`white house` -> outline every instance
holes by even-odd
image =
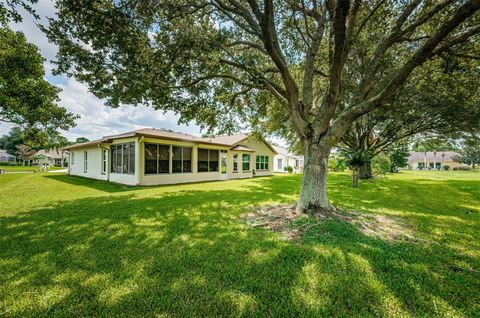
[[[285,172],[285,167],[290,166],[293,168],[293,173],[298,173],[303,171],[304,163],[304,156],[298,156],[290,152],[286,149],[277,145],[273,145],[273,147],[277,153],[274,158],[274,172]]]
[[[132,185],[155,185],[231,179],[271,175],[273,171],[272,161],[277,152],[266,140],[243,134],[206,138],[163,130],[145,128],[117,135],[107,136],[100,139],[62,148],[65,151],[69,151],[69,163],[68,174]]]
[[[444,166],[448,166],[451,169],[459,167],[464,165],[453,160],[453,156],[454,157],[460,154],[450,151],[435,151],[433,152],[412,152],[408,158],[408,163],[409,169],[418,170],[441,170]]]

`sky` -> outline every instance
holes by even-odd
[[[39,47],[41,55],[46,59],[44,65],[46,73],[46,79],[52,84],[60,87],[63,91],[59,94],[60,100],[59,104],[71,112],[82,116],[77,121],[77,125],[68,131],[62,131],[62,134],[70,140],[74,140],[79,137],[85,137],[92,140],[107,135],[125,132],[141,128],[163,128],[197,135],[201,133],[199,127],[193,122],[186,125],[177,125],[178,117],[172,112],[164,113],[145,106],[130,106],[126,105],[115,109],[105,106],[103,100],[99,99],[90,92],[85,84],[79,82],[74,78],[69,78],[65,76],[52,76],[53,65],[51,61],[55,59],[57,49],[56,45],[49,43],[42,31],[38,28],[37,24],[47,24],[46,17],[55,17],[54,3],[50,0],[39,0],[34,7],[40,19],[36,20],[30,15],[22,12],[23,21],[16,24],[11,24],[12,29],[23,32],[29,41]],[[0,123],[0,136],[8,133],[13,125]]]

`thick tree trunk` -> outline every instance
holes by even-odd
[[[368,162],[367,162],[363,165],[359,167],[358,176],[361,179],[369,179],[373,177],[372,169],[372,165],[370,161]]]
[[[327,182],[328,160],[331,149],[325,146],[311,145],[307,150],[305,154],[305,161],[300,196],[296,211],[310,214],[321,213],[330,209],[330,205],[327,196]]]

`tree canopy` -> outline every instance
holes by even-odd
[[[97,96],[106,98],[110,106],[142,103],[164,110],[172,110],[181,115],[181,121],[195,120],[203,126],[231,130],[236,124],[248,121],[255,122],[272,113],[271,104],[279,107],[300,140],[306,157],[299,206],[300,210],[329,208],[326,192],[326,176],[329,153],[357,119],[377,109],[385,108],[416,70],[427,62],[449,55],[474,56],[479,44],[474,41],[480,32],[480,0],[407,1],[389,0],[364,1],[358,0],[293,1],[245,0],[81,1],[57,0],[58,18],[52,19],[46,31],[50,39],[59,46],[56,71],[71,75],[86,83]]]

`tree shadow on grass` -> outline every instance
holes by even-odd
[[[158,197],[138,197],[135,192],[115,196],[86,198],[65,202],[14,216],[0,218],[1,247],[0,252],[0,312],[5,315],[34,316],[151,316],[155,315],[192,316],[359,316],[473,314],[479,309],[475,291],[480,287],[478,276],[466,271],[456,272],[444,265],[453,260],[464,266],[478,264],[478,260],[459,254],[445,246],[426,246],[419,244],[385,242],[362,234],[352,225],[339,221],[329,221],[307,232],[304,244],[283,241],[273,233],[247,227],[237,217],[251,205],[270,200],[287,203],[290,189],[273,177],[255,180],[247,189],[231,190],[197,190],[170,192]],[[293,178],[289,182],[299,182]]]

